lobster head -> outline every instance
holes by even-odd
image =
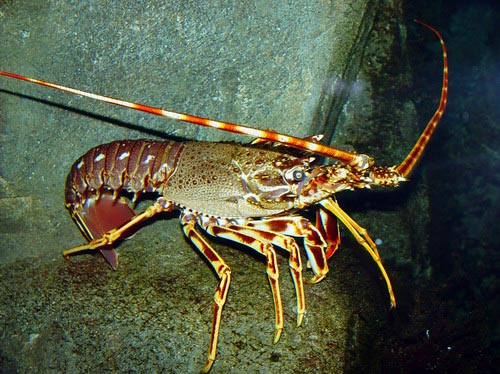
[[[352,165],[341,163],[312,167],[307,176],[305,183],[299,189],[297,197],[297,208],[302,209],[302,208],[319,202],[329,197],[338,192],[345,190],[351,190],[365,188],[371,188],[372,186],[385,187],[397,187],[399,183],[406,180],[396,169],[396,167],[377,167],[373,165],[373,161],[367,155],[365,164]]]
[[[395,186],[402,180],[398,173],[392,168],[385,168],[375,167],[371,158],[360,154],[356,164],[352,165],[340,162],[330,165],[319,165],[315,163],[316,158],[310,155],[299,157],[286,153],[280,153],[267,149],[244,148],[247,152],[244,157],[237,157],[233,160],[233,164],[238,167],[240,176],[243,186],[243,193],[247,202],[273,212],[273,214],[292,209],[301,209],[319,202],[330,197],[337,192],[362,188],[368,188],[373,185],[388,186]],[[252,150],[251,157],[248,157],[248,150]],[[360,164],[359,159],[364,160]]]

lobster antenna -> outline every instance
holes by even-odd
[[[73,94],[79,95],[99,101],[173,119],[206,127],[214,128],[239,134],[247,135],[267,141],[276,142],[299,149],[313,152],[320,155],[333,158],[348,164],[362,168],[368,167],[367,156],[348,152],[296,137],[281,134],[267,130],[262,130],[232,123],[219,121],[197,116],[170,111],[159,108],[131,102],[92,93],[44,81],[8,72],[4,72],[0,71],[0,76],[5,76],[51,88]]]
[[[421,21],[415,20],[415,21],[431,30],[438,37],[442,47],[443,59],[443,78],[440,101],[438,107],[426,126],[423,132],[414,146],[408,155],[396,169],[396,170],[403,178],[409,176],[420,159],[432,135],[443,115],[446,107],[448,94],[448,60],[446,47],[443,39],[440,33],[433,27]]]
[[[185,122],[226,131],[250,136],[266,141],[275,142],[298,149],[312,152],[316,154],[332,158],[361,169],[367,168],[373,162],[368,156],[344,151],[336,148],[307,140],[267,130],[262,130],[242,125],[171,111],[96,94],[32,78],[8,72],[0,72],[0,76],[5,76],[66,92],[82,96],[103,102]],[[406,177],[411,173],[420,158],[444,112],[446,106],[448,87],[448,65],[446,49],[443,38],[438,31],[431,26],[423,22],[414,20],[433,31],[438,37],[442,45],[444,65],[443,74],[443,82],[439,106],[412,150],[405,159],[395,170],[402,176]]]

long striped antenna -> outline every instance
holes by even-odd
[[[82,96],[103,102],[136,110],[176,120],[235,133],[239,134],[248,135],[266,141],[276,142],[285,145],[299,149],[313,152],[319,155],[330,157],[351,165],[363,168],[367,165],[367,156],[343,151],[333,147],[327,146],[307,140],[266,130],[262,130],[232,123],[215,120],[197,116],[170,111],[159,108],[131,102],[96,94],[20,75],[8,72],[0,72],[0,76],[5,76],[66,92]]]
[[[367,168],[371,164],[371,160],[367,155],[353,153],[303,139],[267,130],[262,130],[242,125],[181,113],[166,110],[159,108],[131,102],[96,94],[12,73],[0,71],[0,76],[5,76],[93,99],[99,101],[185,122],[235,133],[251,136],[258,139],[283,144],[298,149],[312,152],[319,155],[332,158],[361,169]],[[443,81],[440,104],[427,126],[412,150],[406,158],[396,169],[405,178],[411,173],[422,154],[430,138],[443,114],[446,105],[448,86],[448,65],[445,44],[439,32],[429,25],[420,21],[416,21],[433,31],[438,37],[442,45],[444,62]]]
[[[421,24],[431,30],[438,37],[442,47],[443,59],[443,78],[440,101],[438,107],[426,126],[423,132],[414,146],[408,155],[396,169],[396,170],[401,176],[405,178],[411,174],[417,163],[420,159],[432,135],[443,115],[446,107],[448,94],[448,60],[446,47],[443,39],[440,33],[433,27],[421,21],[415,20],[417,23]]]

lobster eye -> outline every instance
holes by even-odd
[[[293,173],[293,180],[297,182],[300,182],[304,180],[306,176],[305,172],[302,170],[295,170]]]

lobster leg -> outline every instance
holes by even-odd
[[[254,228],[250,228],[245,226],[235,225],[229,225],[228,228],[232,230],[237,231],[242,234],[247,235],[259,240],[268,242],[280,247],[289,252],[289,266],[296,293],[297,305],[297,326],[301,325],[305,312],[305,299],[302,272],[302,266],[299,248],[295,240],[285,235],[280,234]]]
[[[100,249],[104,246],[110,245],[122,238],[128,230],[145,220],[159,213],[171,211],[173,207],[170,202],[169,202],[163,198],[159,198],[154,204],[149,207],[143,212],[136,215],[127,222],[118,228],[113,229],[103,234],[102,237],[92,239],[89,243],[73,247],[64,251],[62,255],[66,258],[73,254],[83,251]]]
[[[366,229],[357,224],[346,212],[341,209],[337,202],[330,198],[322,201],[320,203],[323,207],[335,215],[347,228],[351,232],[355,238],[365,249],[376,263],[379,268],[386,283],[386,284],[390,298],[391,308],[396,307],[396,302],[391,282],[385,269],[375,243],[373,242]]]
[[[231,278],[231,271],[229,267],[222,258],[204,239],[195,229],[196,220],[184,215],[181,219],[183,230],[186,236],[196,247],[200,252],[210,263],[219,278],[219,284],[214,295],[214,312],[209,349],[207,360],[200,373],[208,373],[212,366],[216,356],[216,352],[221,320],[222,312],[226,300]]]
[[[320,206],[316,211],[316,226],[323,237],[327,243],[327,247],[326,256],[327,259],[331,258],[338,248],[340,244],[340,234],[338,221],[334,215],[327,210]]]
[[[304,246],[309,263],[315,275],[312,279],[305,281],[311,284],[321,281],[329,271],[326,259],[325,252],[327,245],[319,230],[306,219],[299,216],[293,216],[291,217],[281,217],[256,221],[250,221],[245,225],[249,227],[280,234],[301,237],[304,239]]]
[[[209,224],[205,230],[210,234],[214,236],[224,238],[236,242],[241,243],[249,247],[265,256],[267,260],[266,270],[269,282],[271,286],[275,310],[275,333],[273,343],[278,343],[284,324],[283,319],[283,312],[282,303],[279,285],[279,273],[275,251],[272,245],[266,240],[262,240],[253,236],[242,233],[229,227],[216,225],[217,224]]]
[[[89,242],[96,238],[100,238],[105,233],[126,223],[135,216],[134,212],[129,206],[123,198],[116,200],[109,194],[103,194],[98,198],[95,196],[87,199],[84,204],[77,207],[70,206],[71,215]],[[118,266],[118,255],[112,245],[99,247],[99,250],[111,267],[116,270]]]

